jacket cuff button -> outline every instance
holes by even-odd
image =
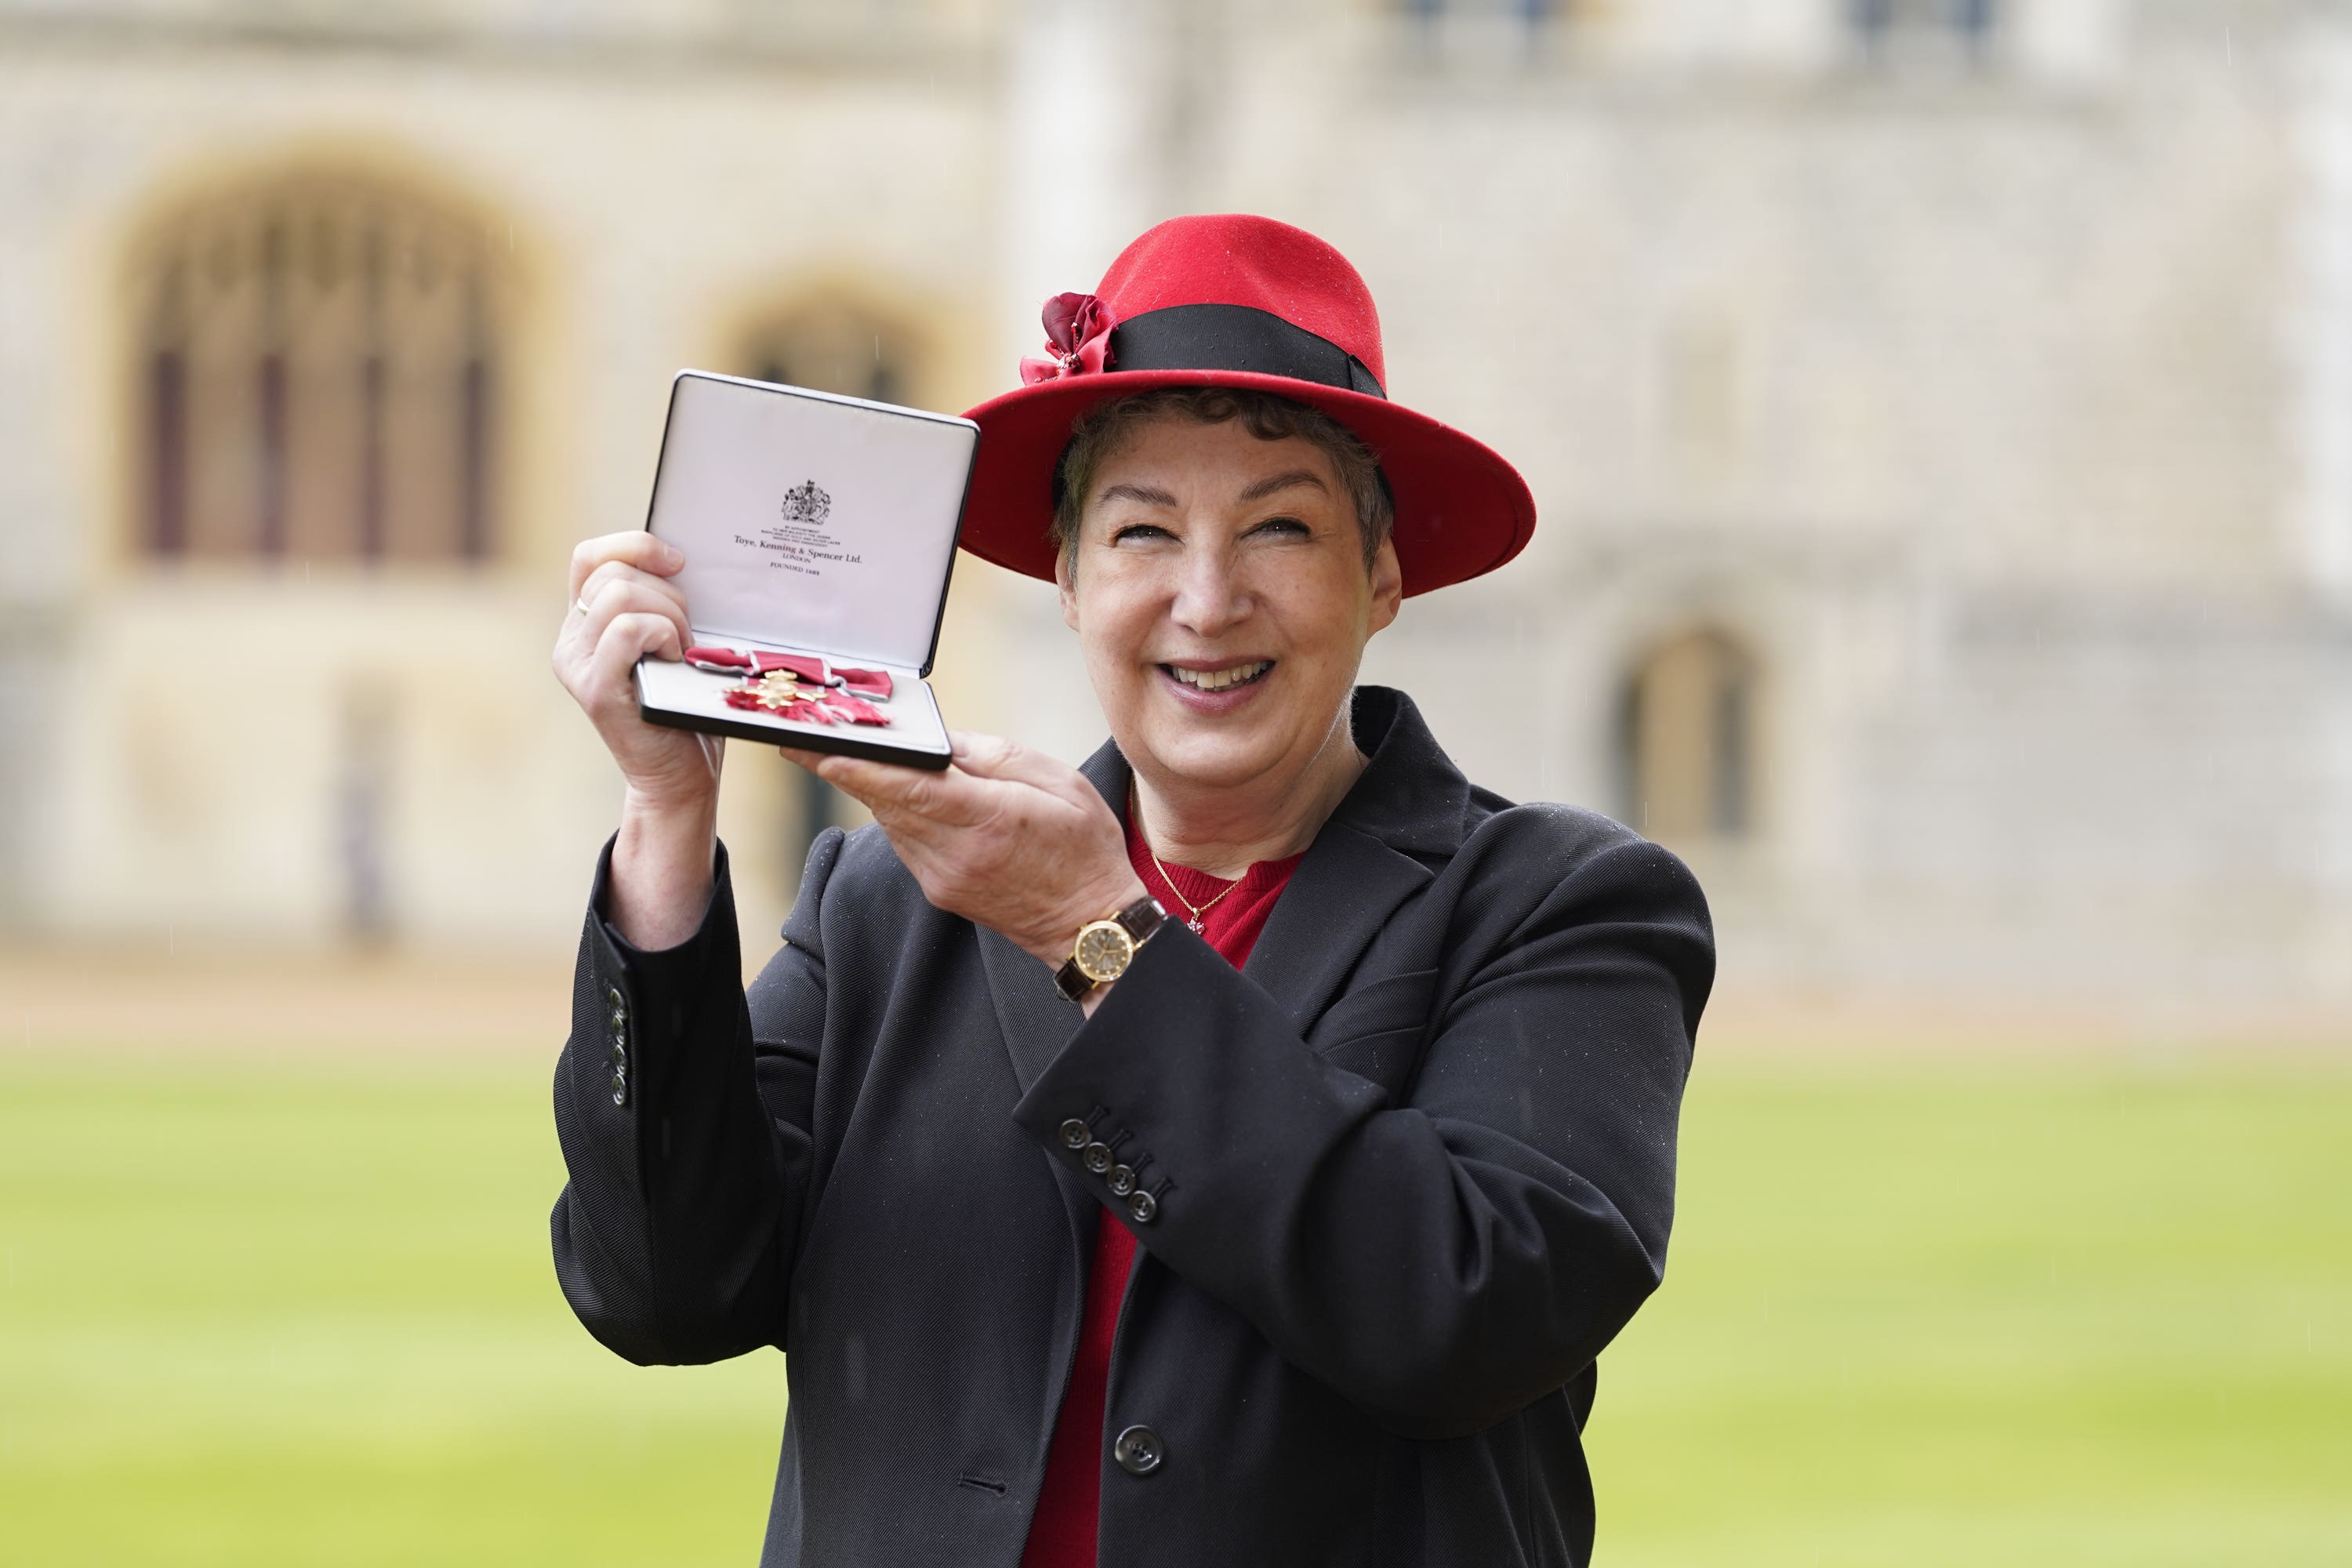
[[[1065,1146],[1074,1151],[1083,1150],[1092,1139],[1091,1130],[1087,1122],[1082,1119],[1073,1118],[1061,1124],[1058,1134]]]
[[[1126,1198],[1135,1191],[1136,1173],[1132,1167],[1125,1164],[1114,1164],[1106,1174],[1106,1181],[1109,1190],[1116,1197]]]
[[[1128,1201],[1127,1207],[1129,1217],[1138,1225],[1149,1225],[1156,1218],[1159,1209],[1158,1201],[1150,1192],[1136,1192]]]
[[[1113,1152],[1108,1145],[1100,1142],[1090,1142],[1082,1152],[1083,1163],[1089,1173],[1097,1175],[1102,1175],[1109,1170],[1114,1163]]]

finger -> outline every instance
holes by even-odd
[[[605,626],[623,615],[635,614],[657,615],[671,624],[676,630],[677,653],[669,657],[680,657],[693,634],[682,604],[648,579],[625,578],[593,586],[585,600],[586,613],[574,617],[580,624],[580,635],[592,647],[601,643]]]
[[[836,753],[781,745],[777,749],[782,756],[873,809],[872,786],[863,782],[860,766],[881,766]]]
[[[623,561],[646,571],[667,575],[681,569],[684,563],[684,554],[674,546],[644,530],[633,530],[590,538],[574,548],[570,565],[569,592],[573,600],[578,600],[592,572],[608,561]]]
[[[682,651],[676,626],[665,616],[645,612],[629,612],[613,617],[597,642],[590,664],[590,691],[608,703],[631,690],[630,678],[637,658],[648,653],[674,659]]]
[[[628,563],[614,561],[604,563],[591,573],[577,597],[579,601],[593,605],[606,587],[614,583],[625,583],[660,595],[676,605],[682,617],[688,613],[685,592],[670,578],[654,574]]]
[[[1100,797],[1085,777],[1061,760],[1047,753],[1022,746],[1004,738],[983,733],[950,730],[949,736],[955,769],[973,776],[1026,784],[1071,802]]]
[[[928,823],[950,827],[971,826],[991,816],[994,805],[989,783],[948,773],[835,754],[826,754],[811,767],[821,778],[856,798],[879,817],[887,816],[919,818]]]
[[[781,745],[776,749],[783,758],[803,768],[867,807],[887,826],[896,824],[903,832],[934,829],[939,826],[922,813],[935,808],[936,803],[928,791],[894,788],[888,775],[922,771],[832,753]]]

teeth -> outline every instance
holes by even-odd
[[[1171,666],[1172,672],[1180,681],[1202,690],[1214,691],[1243,683],[1255,678],[1270,667],[1271,661],[1259,661],[1251,664],[1218,671],[1197,671]]]

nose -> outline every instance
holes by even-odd
[[[1186,542],[1171,616],[1178,625],[1197,636],[1213,638],[1247,617],[1251,608],[1251,595],[1238,575],[1233,552],[1222,544],[1200,540],[1197,536]]]

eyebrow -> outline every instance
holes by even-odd
[[[1113,485],[1101,491],[1097,502],[1107,502],[1117,500],[1130,500],[1149,505],[1175,510],[1179,503],[1172,494],[1159,488],[1143,484],[1122,483]]]
[[[1262,479],[1246,488],[1237,499],[1244,504],[1259,500],[1290,488],[1306,484],[1328,492],[1324,480],[1310,470],[1291,470]],[[1097,497],[1098,503],[1124,500],[1172,510],[1181,504],[1170,491],[1150,484],[1123,482],[1108,487]]]
[[[1320,477],[1308,470],[1293,470],[1263,479],[1248,487],[1238,499],[1244,503],[1256,501],[1295,486],[1310,485],[1328,493],[1328,488]]]

